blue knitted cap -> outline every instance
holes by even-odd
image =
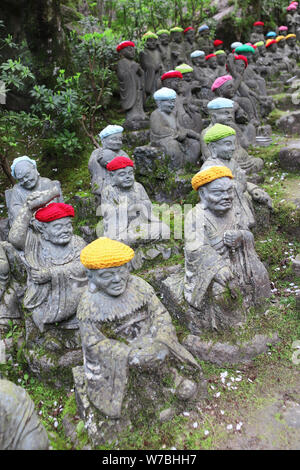
[[[210,101],[207,105],[207,108],[212,110],[214,109],[233,108],[234,106],[234,101],[232,101],[232,100],[220,97]]]
[[[100,139],[102,140],[106,137],[113,134],[118,133],[122,133],[124,130],[125,129],[121,126],[117,125],[109,125],[103,129],[99,134]]]
[[[153,97],[156,101],[160,101],[167,100],[176,99],[177,94],[176,93],[174,90],[169,88],[163,87],[155,92],[153,96]]]
[[[22,157],[17,157],[17,158],[13,160],[13,162],[11,166],[11,173],[13,177],[13,178],[17,179],[15,173],[15,168],[18,163],[22,161],[26,161],[30,162],[36,169],[36,161],[31,159],[27,156],[20,156]]]
[[[200,50],[196,50],[194,51],[190,54],[191,59],[192,58],[193,58],[201,56],[205,56],[205,52]]]

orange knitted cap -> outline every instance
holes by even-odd
[[[103,269],[113,267],[121,266],[129,262],[134,256],[134,251],[128,246],[121,242],[104,237],[100,237],[88,245],[81,251],[80,258],[81,263],[88,269]]]
[[[208,168],[197,173],[192,179],[191,183],[194,190],[198,190],[198,188],[217,179],[224,177],[234,178],[234,177],[231,171],[228,167],[224,166],[214,166],[209,168]]]

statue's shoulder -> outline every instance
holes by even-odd
[[[77,235],[73,235],[72,240],[75,248],[79,250],[83,249],[87,244],[83,238]]]

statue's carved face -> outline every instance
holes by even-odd
[[[234,97],[235,93],[234,84],[233,85],[233,80],[229,80],[223,84],[218,90],[219,90],[219,95],[229,99],[231,99]]]
[[[157,39],[155,38],[148,38],[146,41],[145,46],[150,50],[155,50],[157,47]]]
[[[227,177],[223,177],[209,183],[204,186],[199,188],[199,193],[203,207],[207,208],[218,215],[222,215],[232,207],[233,195],[233,184],[231,179]]]
[[[211,69],[215,70],[217,67],[218,66],[217,59],[216,57],[210,57],[212,58],[208,59],[208,65]]]
[[[258,46],[259,54],[264,57],[265,57],[266,53],[266,49],[265,45],[261,45],[263,46]]]
[[[126,47],[120,51],[122,56],[128,59],[134,59],[135,55],[135,48],[132,46],[128,46]]]
[[[112,174],[112,184],[122,189],[130,189],[133,185],[135,181],[134,175],[134,171],[133,167],[127,166],[129,167],[122,168],[111,172]]]
[[[236,138],[235,134],[230,136],[226,137],[215,142],[212,142],[208,144],[209,148],[211,149],[212,153],[215,157],[219,159],[228,161],[232,158],[235,150]]]
[[[210,30],[208,29],[207,29],[203,30],[203,31],[199,33],[200,37],[208,38],[207,37],[209,36],[210,32]]]
[[[176,99],[172,99],[168,100],[160,100],[156,102],[158,107],[162,113],[163,112],[169,114],[172,112],[176,105]]]
[[[296,38],[289,38],[286,40],[289,47],[294,48],[296,45]]]
[[[42,235],[44,239],[50,242],[54,245],[67,245],[71,240],[73,233],[73,229],[71,219],[70,217],[66,217],[45,223],[42,223]]]
[[[174,90],[178,93],[180,93],[182,89],[182,79],[178,77],[171,77],[173,78],[168,78],[163,81],[165,87],[170,88]]]
[[[285,47],[285,40],[280,40],[277,44],[278,48],[284,49]]]
[[[120,150],[122,145],[122,136],[123,138],[122,132],[120,132],[108,136],[103,139],[102,140],[102,145],[104,149],[118,150]]]
[[[93,287],[93,291],[98,290],[102,291],[107,294],[111,296],[116,297],[124,293],[126,288],[129,275],[129,271],[127,265],[121,266],[95,270],[88,270],[88,276],[89,280]]]
[[[192,61],[193,65],[200,67],[207,67],[206,61],[205,60],[205,56],[203,55],[204,56],[200,56],[192,58]]]
[[[192,44],[195,38],[195,32],[194,30],[190,30],[186,32],[185,35],[186,40]]]
[[[164,33],[159,36],[160,43],[165,46],[166,46],[170,43],[169,42],[170,39],[168,34]]]
[[[220,108],[222,109],[211,110],[210,115],[211,113],[212,123],[214,124],[218,123],[220,124],[227,125],[231,125],[228,123],[235,123],[235,113],[234,108]]]
[[[218,65],[222,65],[221,66],[225,65],[227,57],[226,58],[226,54],[218,54],[217,57],[217,61]]]
[[[263,30],[264,26],[260,25],[255,25],[253,29],[255,33],[259,34],[263,34]]]
[[[171,39],[176,43],[181,43],[183,38],[182,36],[182,32],[172,32],[171,35]]]
[[[245,62],[242,60],[236,60],[235,63],[235,67],[238,73],[241,74],[244,72],[245,68]]]
[[[26,189],[34,189],[36,185],[38,180],[39,174],[36,168],[33,164],[28,161],[22,161],[16,164],[15,171],[16,178],[21,186]]]
[[[277,43],[273,43],[269,48],[270,52],[275,53],[277,52]]]
[[[193,78],[193,72],[186,72],[188,73],[184,73],[183,76],[183,80],[186,82],[191,82]]]

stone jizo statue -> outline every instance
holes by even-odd
[[[81,261],[87,272],[89,284],[82,297],[77,311],[80,327],[84,359],[84,371],[88,398],[95,408],[107,418],[119,419],[125,411],[122,407],[127,391],[130,369],[135,369],[137,374],[151,374],[163,367],[168,358],[171,358],[175,367],[175,359],[179,364],[187,363],[200,373],[200,368],[191,354],[179,343],[169,314],[160,302],[151,286],[140,278],[129,273],[128,263],[134,256],[134,250],[122,243],[104,237],[96,240],[83,249],[81,253]]]
[[[233,175],[229,168],[222,166],[212,166],[205,169],[196,174],[192,180],[192,187],[199,193],[200,201],[187,215],[185,221],[185,278],[184,295],[187,302],[199,312],[199,320],[203,325],[213,329],[220,329],[233,326],[245,319],[247,308],[258,305],[271,294],[269,277],[266,269],[259,259],[255,251],[253,236],[240,213],[234,206],[234,198]]]
[[[139,56],[141,66],[144,71],[145,83],[145,87],[146,95],[150,96],[158,89],[159,85],[159,79],[162,72],[162,60],[160,52],[158,46],[158,36],[150,31],[143,35],[144,46],[144,50],[140,54],[140,58]]]
[[[189,26],[190,27],[185,28],[183,32],[184,34],[184,44],[186,56],[186,60],[190,60],[190,55],[193,51],[197,49],[197,46],[195,40],[195,31],[193,27]]]
[[[167,29],[163,29],[156,32],[156,33],[159,39],[158,46],[160,52],[162,64],[163,72],[165,72],[172,69],[172,62],[170,44],[170,33]]]
[[[264,41],[264,22],[260,21],[256,21],[253,25],[253,31],[250,37],[250,42],[253,44],[260,41]]]
[[[183,40],[183,28],[179,27],[175,27],[170,29],[171,37],[171,41],[170,46],[171,50],[172,66],[173,70],[176,66],[185,62],[186,53],[185,52],[185,46]]]

